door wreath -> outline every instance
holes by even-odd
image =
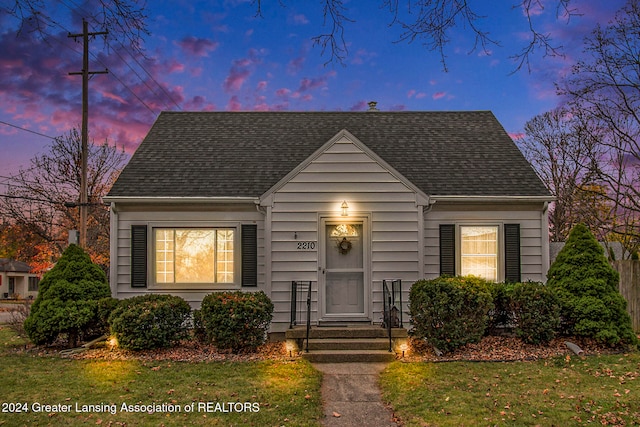
[[[348,241],[346,237],[343,237],[342,241],[338,241],[338,249],[341,254],[347,254],[352,248],[352,242]]]

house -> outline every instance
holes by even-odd
[[[114,297],[126,298],[146,293],[169,293],[181,296],[197,308],[205,295],[218,290],[264,290],[275,304],[272,331],[281,332],[289,326],[293,281],[312,282],[311,322],[381,322],[383,315],[383,280],[402,279],[404,312],[410,285],[420,278],[433,278],[442,274],[459,275],[474,274],[496,281],[545,280],[549,262],[547,207],[552,198],[541,181],[491,112],[165,112],[161,114],[107,196],[111,209],[111,286]]]
[[[23,262],[5,258],[0,258],[0,298],[4,299],[29,298],[36,298],[38,290],[39,279],[37,275],[31,272],[31,268],[28,264]]]

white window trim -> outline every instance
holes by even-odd
[[[455,255],[456,275],[460,277],[462,266],[462,227],[497,227],[498,232],[497,239],[497,272],[496,283],[504,282],[504,272],[505,268],[504,261],[504,253],[505,249],[504,244],[504,223],[495,221],[491,222],[473,221],[467,222],[455,222],[456,230]]]
[[[219,290],[241,290],[241,267],[242,259],[241,237],[240,235],[242,222],[217,221],[189,222],[180,221],[172,222],[162,221],[164,222],[152,222],[147,224],[149,231],[147,234],[147,258],[148,262],[147,275],[147,289],[152,290],[198,291]],[[156,280],[156,258],[155,235],[155,229],[163,229],[161,228],[170,229],[203,229],[205,228],[234,229],[234,237],[233,241],[234,247],[234,266],[233,270],[234,282],[230,283],[158,283]]]

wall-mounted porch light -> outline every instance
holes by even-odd
[[[343,201],[342,205],[341,206],[341,211],[342,211],[341,215],[344,216],[348,216],[348,209],[349,207],[346,201]]]

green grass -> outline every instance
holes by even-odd
[[[640,425],[640,354],[634,354],[579,358],[561,358],[535,362],[485,363],[454,362],[450,363],[409,363],[393,362],[383,373],[381,379],[384,401],[389,403],[407,426],[538,426],[611,425]]]
[[[6,326],[0,326],[0,365],[2,369],[0,401],[0,426],[45,425],[130,425],[171,426],[194,425],[317,426],[322,415],[320,389],[321,374],[304,361],[217,362],[199,363],[81,360],[37,356],[15,352],[12,348],[24,346],[25,341],[16,337]],[[173,404],[181,412],[132,413],[121,410],[123,403],[127,405]],[[235,413],[227,402],[248,402],[250,410]],[[102,413],[91,407],[89,412],[76,412],[76,403],[81,411],[84,405],[96,405],[106,410]],[[11,403],[26,407],[29,412],[17,413]],[[108,412],[112,404],[116,405],[115,415]],[[59,406],[48,408],[37,408],[46,404]],[[69,407],[71,412],[58,412],[64,407]],[[206,402],[211,402],[209,409],[216,412],[207,412]],[[184,412],[193,404],[193,412]]]

